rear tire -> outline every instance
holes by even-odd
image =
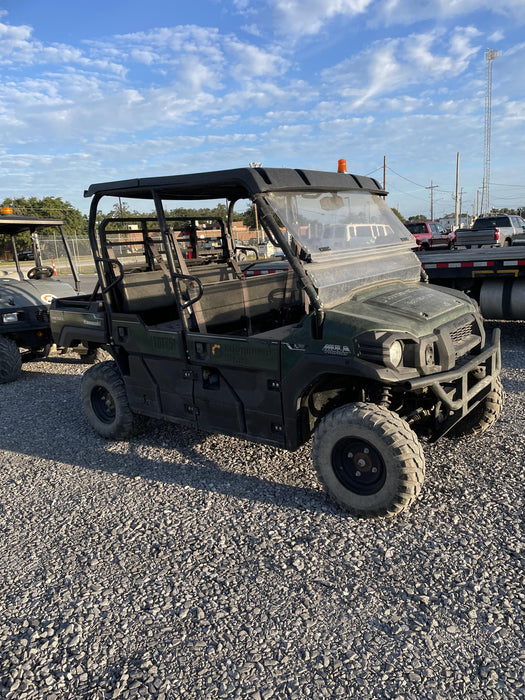
[[[0,336],[0,383],[8,383],[16,380],[20,377],[21,373],[22,358],[17,344],[10,338],[4,336]]]
[[[490,428],[497,420],[500,416],[504,401],[504,394],[502,385],[500,379],[498,378],[489,394],[464,418],[456,425],[448,431],[447,436],[455,438],[469,436],[474,436]]]
[[[395,516],[410,507],[420,493],[424,479],[425,461],[422,449],[417,437],[407,424],[396,413],[374,404],[352,403],[331,411],[317,426],[314,436],[312,458],[320,480],[328,494],[342,507],[358,517],[369,518],[386,518]]]
[[[135,417],[130,408],[123,379],[115,362],[109,361],[96,364],[89,368],[82,377],[81,390],[82,408],[85,416],[93,429],[102,436],[109,439],[121,440],[132,436],[135,431]]]

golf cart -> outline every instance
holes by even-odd
[[[49,321],[49,309],[52,299],[71,296],[79,291],[79,282],[64,232],[64,220],[13,215],[11,207],[2,207],[0,215],[0,253],[7,264],[0,265],[0,384],[16,380],[20,375],[22,362],[46,358],[52,343]],[[55,231],[58,237],[57,247],[73,278],[74,287],[58,278],[54,259],[44,264],[39,235],[42,230]],[[26,249],[20,257],[15,238],[23,232],[29,232],[31,240],[31,250]]]

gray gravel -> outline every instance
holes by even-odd
[[[525,388],[525,322],[505,322],[502,327],[506,405],[500,422],[475,441],[446,439],[426,448],[427,477],[422,495],[410,512],[393,521],[358,521],[337,509],[318,487],[306,447],[295,454],[161,423],[129,442],[107,443],[89,430],[79,408],[79,382],[85,366],[67,357],[25,366],[21,381],[1,387],[0,560],[0,698],[73,698],[313,698],[516,698],[525,696],[523,478],[523,392]]]

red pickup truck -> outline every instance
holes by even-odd
[[[415,238],[417,243],[416,250],[428,250],[432,248],[441,248],[445,247],[451,249],[455,243],[455,233],[446,231],[442,225],[437,222],[429,221],[419,221],[417,222],[406,222],[405,226]]]

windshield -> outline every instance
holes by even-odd
[[[324,253],[359,250],[371,246],[390,245],[413,240],[406,228],[381,197],[364,191],[340,191],[342,192],[302,193],[269,193],[268,200],[290,235],[316,260]]]

